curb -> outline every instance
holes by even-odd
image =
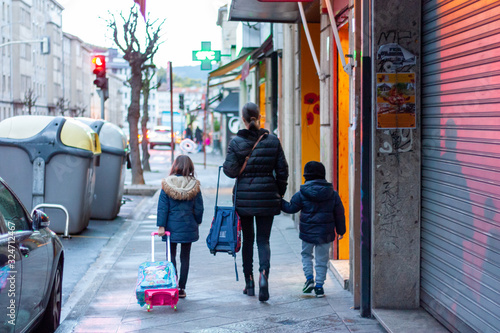
[[[151,185],[144,184],[140,185],[125,185],[124,188],[124,195],[128,195],[147,196],[153,196],[159,188],[155,185]]]

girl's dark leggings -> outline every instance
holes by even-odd
[[[186,284],[188,276],[189,269],[190,255],[191,247],[192,243],[181,243],[180,259],[181,267],[180,271],[179,286],[180,289],[185,289]],[[176,264],[176,257],[177,243],[172,242],[170,243],[171,253],[171,259],[174,266],[176,270],[177,276],[179,276],[178,271]],[[167,257],[168,259],[168,252]]]

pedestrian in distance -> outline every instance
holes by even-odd
[[[177,273],[176,258],[177,246],[180,242],[180,276],[178,285],[180,298],[186,297],[185,289],[189,270],[191,244],[199,239],[199,226],[202,222],[202,218],[204,209],[200,183],[194,176],[194,165],[191,159],[186,155],[180,155],[175,159],[168,177],[162,180],[162,190],[159,198],[157,212],[157,223],[159,236],[163,236],[163,241],[166,241],[165,231],[169,231],[171,235],[170,251],[173,264]]]
[[[326,278],[330,245],[334,240],[337,233],[339,241],[346,232],[344,207],[338,194],[333,188],[332,184],[325,180],[325,167],[321,162],[311,161],[304,166],[304,173],[305,183],[300,187],[300,191],[294,194],[289,203],[282,198],[282,210],[287,213],[292,214],[300,211],[299,237],[302,241],[302,249],[301,253],[303,268],[306,279],[303,289],[303,293],[311,293],[313,289],[317,297],[324,297],[324,282]],[[313,259],[315,259],[316,278],[314,280]]]
[[[239,131],[229,144],[226,159],[223,165],[223,171],[229,178],[236,178],[237,186],[236,200],[236,211],[240,217],[243,235],[242,252],[243,269],[245,278],[245,286],[243,293],[253,297],[255,285],[253,275],[253,252],[255,235],[254,226],[254,219],[256,228],[256,237],[259,259],[259,301],[265,301],[269,300],[269,293],[268,282],[270,266],[270,245],[269,240],[274,216],[280,214],[281,199],[286,191],[288,175],[288,165],[279,139],[267,130],[260,127],[260,112],[257,105],[253,103],[246,103],[242,110],[242,119],[246,128]],[[248,162],[242,171],[245,161]]]
[[[190,124],[186,127],[185,132],[185,139],[189,139],[192,140],[193,138],[192,127],[191,129],[192,125]]]
[[[203,148],[203,133],[199,127],[197,126],[196,130],[195,131],[195,139],[198,146],[198,152],[200,152]]]

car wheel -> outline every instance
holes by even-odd
[[[45,311],[43,319],[38,328],[40,332],[54,332],[59,327],[61,315],[62,291],[62,268],[61,264],[59,264],[56,271],[48,305]]]

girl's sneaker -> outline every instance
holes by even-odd
[[[184,298],[186,297],[186,293],[184,289],[179,289],[179,298]]]
[[[311,293],[314,288],[314,280],[310,279],[307,279],[305,283],[303,289],[303,293]]]
[[[314,287],[314,290],[317,298],[321,298],[325,296],[323,287],[321,286],[318,286]]]

